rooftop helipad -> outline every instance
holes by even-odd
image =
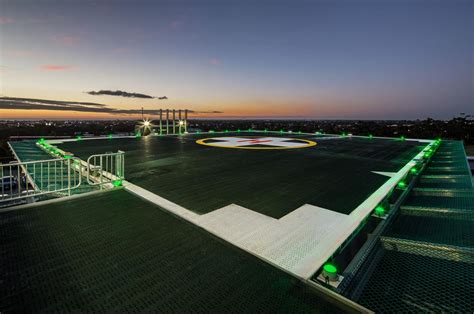
[[[297,277],[308,279],[322,266],[406,174],[414,164],[413,160],[431,141],[342,136],[332,136],[271,132],[240,132],[236,133],[224,133],[190,134],[175,136],[154,136],[133,138],[60,141],[52,142],[56,146],[84,159],[93,154],[123,150],[126,156],[126,189],[195,224]]]
[[[104,188],[94,184],[65,198],[13,208],[2,214],[4,252],[2,262],[7,282],[0,305],[3,310],[88,310],[113,309],[120,311],[152,309],[214,311],[231,308],[237,311],[340,311],[333,303],[363,312],[368,310],[341,296],[358,302],[372,310],[414,310],[426,307],[465,310],[473,307],[468,298],[454,296],[459,293],[470,295],[468,274],[472,273],[472,188],[462,143],[423,140],[252,131],[141,137],[77,139],[52,141],[42,147],[41,142],[18,142],[10,144],[19,160],[42,160],[50,155],[62,157],[67,165],[74,159],[74,167],[82,174],[97,163],[80,164],[92,154],[125,151],[125,180],[121,191],[81,193]],[[334,282],[324,281],[322,270],[331,269],[339,278]],[[25,169],[36,183],[45,178],[38,169]],[[415,269],[405,277],[403,268],[427,265],[426,273]],[[114,154],[105,154],[101,162]],[[119,166],[124,159],[115,159]]]
[[[274,133],[270,136],[247,132],[235,134],[211,134],[111,139],[72,141],[55,144],[60,148],[84,159],[93,154],[121,150],[126,152],[126,174],[127,180],[163,197],[198,214],[208,213],[231,204],[236,204],[273,218],[281,218],[305,203],[348,215],[389,179],[385,172],[396,173],[426,146],[424,142],[389,139],[338,137]]]

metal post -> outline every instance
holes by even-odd
[[[0,174],[1,183],[2,193],[1,192],[2,198],[3,198],[5,194],[4,191],[3,177],[4,177],[3,165],[0,164],[1,173]]]
[[[103,187],[103,170],[102,172],[103,166],[103,161],[102,156],[99,157],[100,165],[100,188],[102,191]],[[94,166],[95,164],[95,159],[94,161]]]
[[[64,188],[64,169],[63,164],[64,163],[60,162],[60,167],[61,175],[60,180],[61,178],[61,190],[65,189]]]
[[[160,129],[159,134],[162,135],[162,109],[160,109],[160,113],[159,114],[160,118],[159,127]]]
[[[185,109],[184,118],[184,132],[187,133],[187,123],[188,113],[188,109]]]
[[[71,177],[70,173],[71,169],[71,159],[65,159],[67,160],[68,168],[68,194],[70,197],[71,193]]]
[[[178,116],[179,134],[183,133],[181,132],[182,130],[182,116],[181,111],[183,110],[179,109],[178,112]]]
[[[169,132],[169,109],[166,109],[166,133],[168,136]]]
[[[176,134],[176,124],[175,126],[176,118],[176,111],[174,108],[172,112],[172,117],[173,121],[172,122],[173,134]]]
[[[21,195],[21,178],[20,165],[17,165],[17,177],[18,193],[20,197]],[[33,172],[34,174],[34,171]]]

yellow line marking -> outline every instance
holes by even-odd
[[[278,146],[272,147],[260,147],[238,146],[229,146],[219,145],[215,143],[207,143],[204,141],[212,139],[217,139],[215,138],[203,138],[205,139],[200,139],[196,141],[197,144],[214,147],[225,148],[238,149],[259,150],[272,150],[293,149],[312,147],[318,144],[316,142],[304,139],[296,138],[297,140],[306,142],[308,144],[297,146],[292,146],[276,147]]]

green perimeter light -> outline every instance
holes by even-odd
[[[385,213],[385,209],[384,207],[380,205],[381,206],[377,206],[375,209],[375,214],[379,216],[383,216]]]
[[[237,133],[240,133],[242,131],[239,129],[238,128]]]
[[[214,130],[209,130],[209,133],[214,133]]]
[[[136,138],[140,138],[141,137],[141,133],[139,132],[138,131],[135,135]]]
[[[285,131],[281,130],[280,129],[280,133],[283,133]]]
[[[373,139],[373,135],[371,134],[369,134],[368,137],[369,139]]]
[[[226,133],[227,133],[230,131],[228,130],[223,131]]]
[[[111,134],[109,134],[108,137],[110,139],[112,139],[113,135]]]
[[[122,186],[122,180],[115,180],[114,179],[113,184],[115,187],[119,187]]]
[[[337,268],[332,264],[328,263],[323,266],[323,270],[327,272],[328,273],[333,274],[337,273]]]
[[[401,189],[405,189],[406,187],[406,183],[402,181],[401,181],[396,185]]]
[[[415,174],[419,171],[414,167],[410,169],[410,172],[413,174]]]
[[[79,134],[76,138],[77,142],[78,141],[82,140],[82,136],[79,136]]]

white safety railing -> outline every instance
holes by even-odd
[[[79,159],[75,158],[68,158],[66,159],[57,159],[36,161],[24,162],[14,162],[7,164],[0,164],[0,205],[17,200],[34,198],[43,195],[66,196],[71,195],[71,191],[78,188],[81,184],[81,164]]]
[[[101,187],[106,184],[110,183],[117,186],[121,184],[124,177],[124,151],[119,151],[116,153],[111,153],[99,154],[91,155],[87,160],[87,169],[86,171],[88,184],[93,185],[100,185]]]

